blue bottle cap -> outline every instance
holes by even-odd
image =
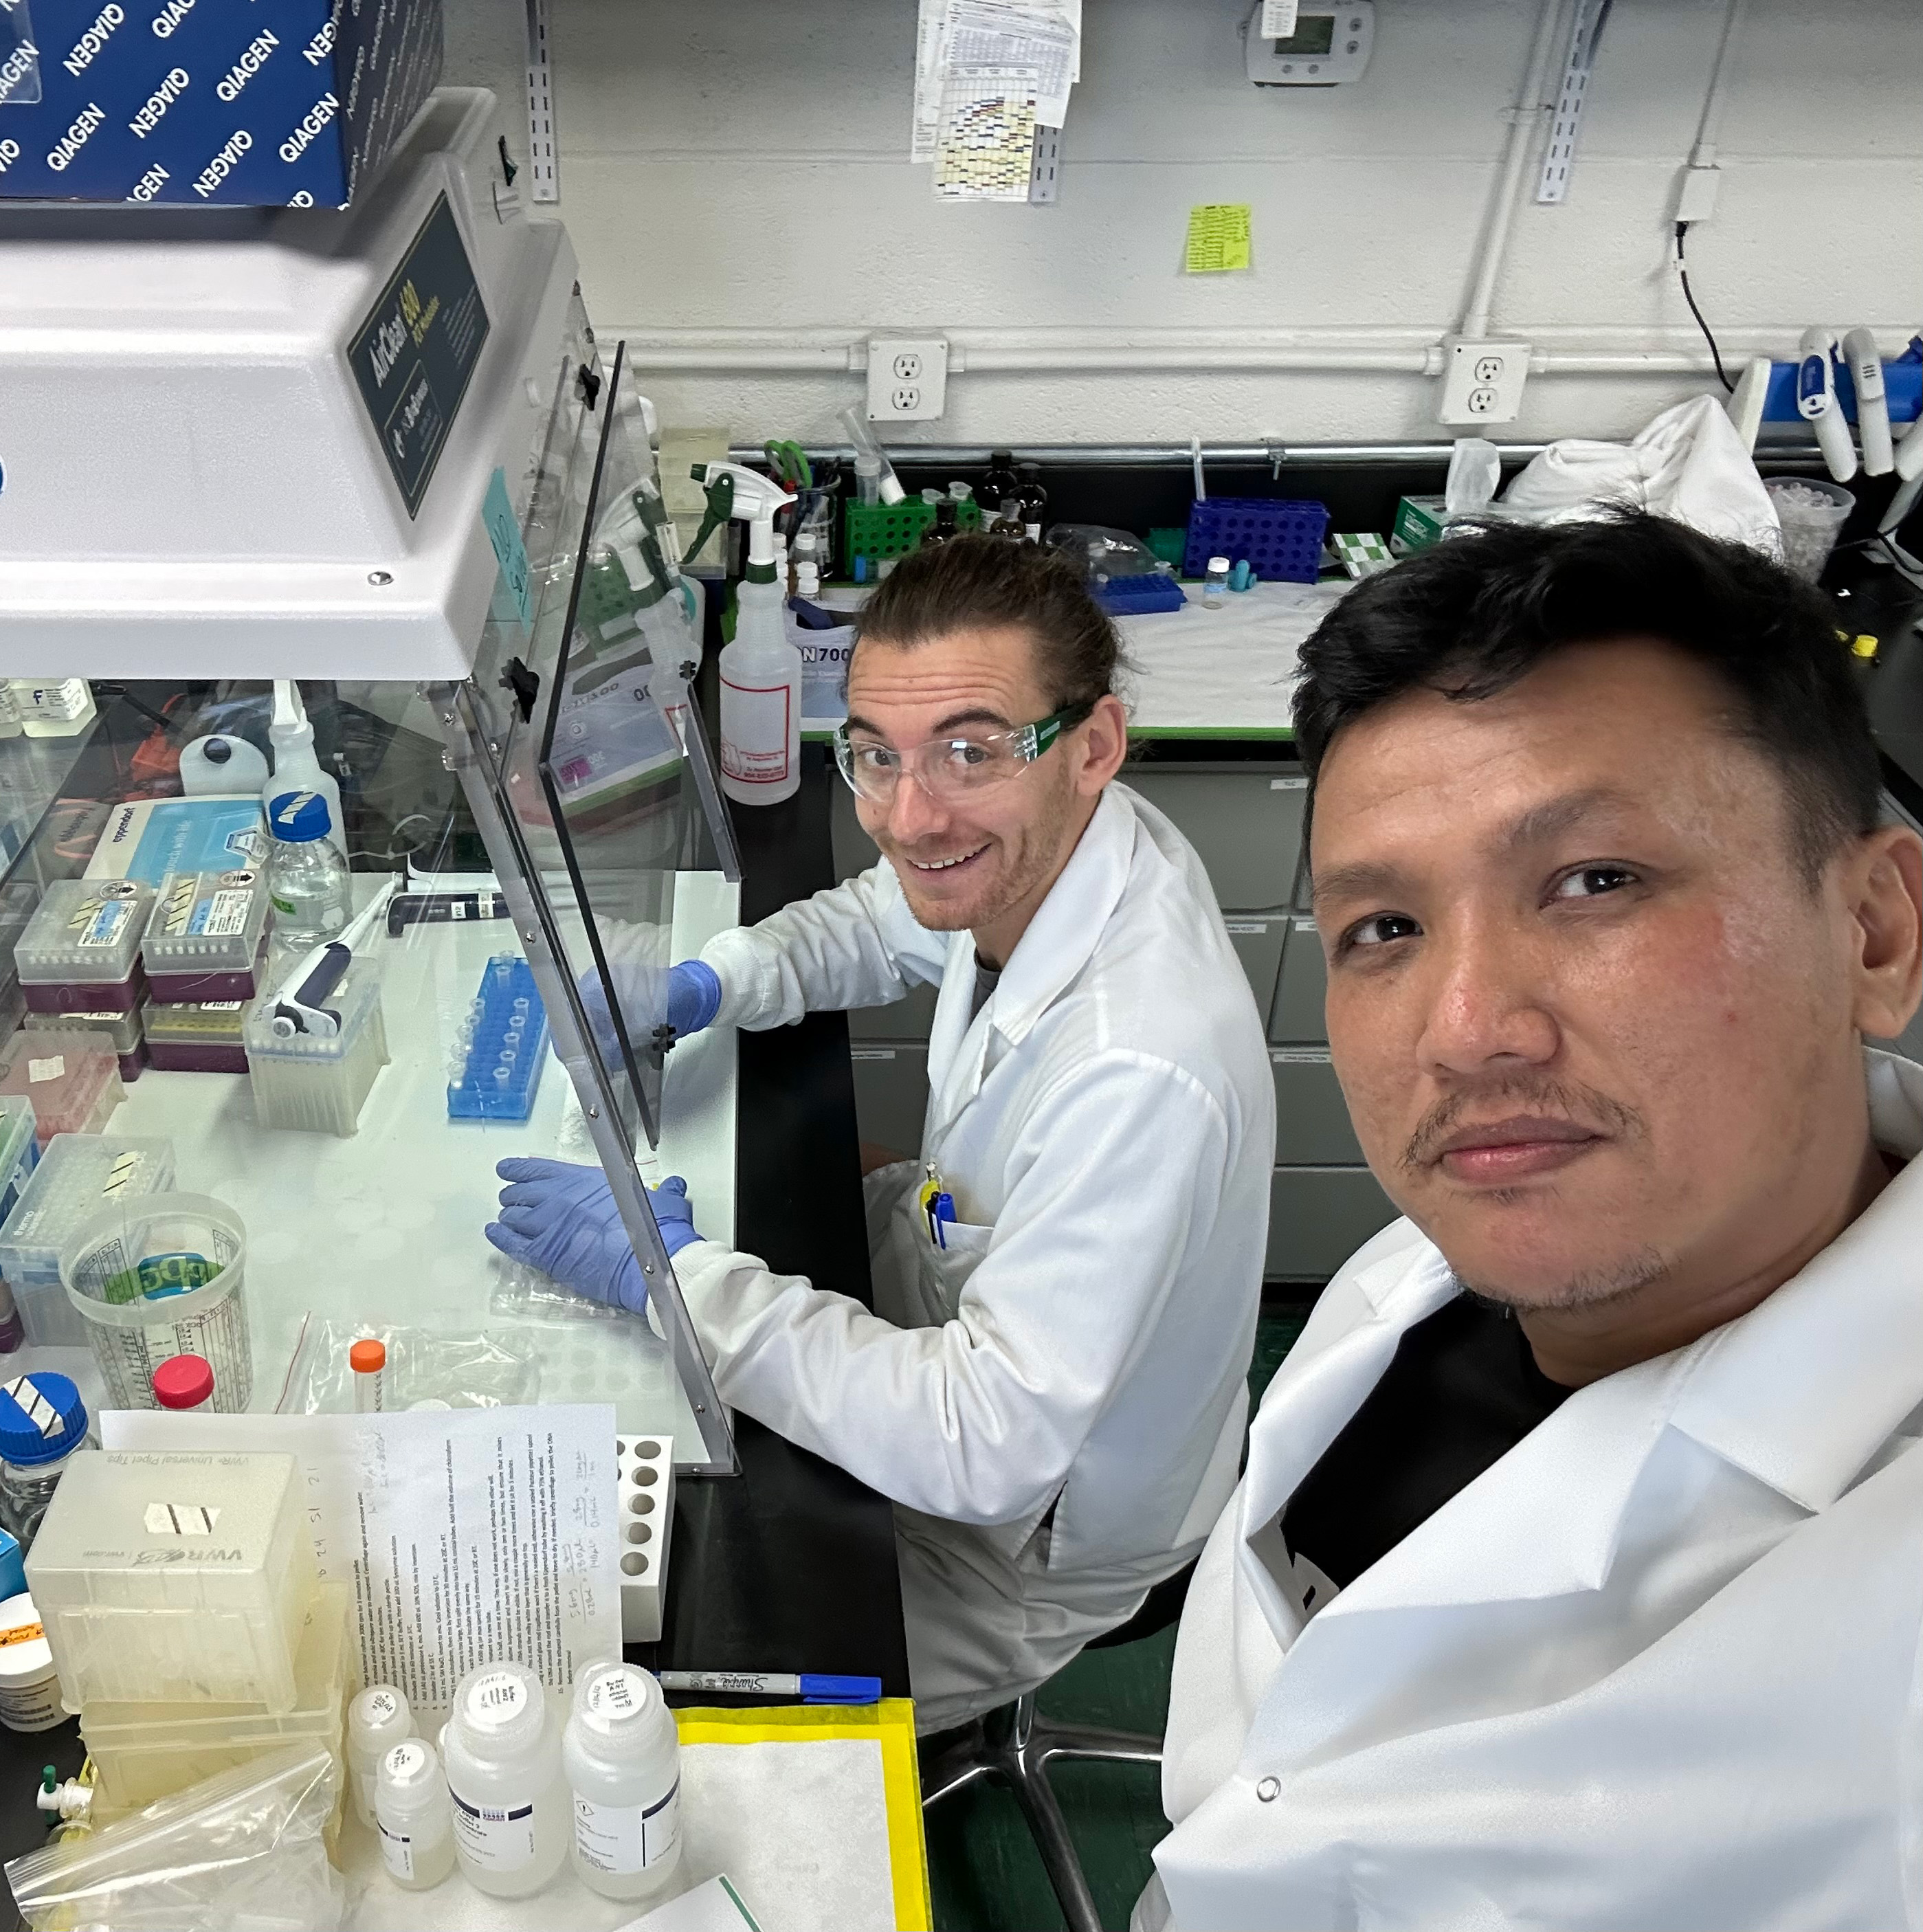
[[[56,1460],[80,1444],[86,1433],[88,1421],[84,1402],[74,1381],[58,1372],[42,1371],[12,1378],[0,1385],[0,1459],[19,1467],[29,1467]]]
[[[269,809],[269,829],[273,836],[286,842],[307,842],[326,837],[332,826],[327,800],[316,792],[305,790],[282,794],[273,800]]]

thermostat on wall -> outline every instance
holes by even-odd
[[[1266,38],[1262,32],[1263,8],[1258,7],[1251,16],[1245,32],[1247,72],[1250,81],[1262,86],[1325,86],[1359,80],[1366,68],[1373,45],[1376,9],[1372,0],[1352,0],[1352,4],[1338,8],[1303,4],[1297,10],[1294,32],[1285,38]]]

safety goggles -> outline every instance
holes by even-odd
[[[1058,737],[1087,719],[1094,706],[1084,704],[1066,706],[1042,720],[1003,730],[958,732],[898,749],[864,736],[853,736],[845,723],[837,728],[834,740],[837,764],[846,783],[858,796],[878,804],[889,804],[904,772],[932,800],[950,802],[992,790],[1040,758]]]

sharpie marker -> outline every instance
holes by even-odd
[[[796,1697],[808,1703],[867,1704],[881,1700],[882,1682],[875,1677],[746,1672],[664,1670],[656,1673],[664,1690]]]

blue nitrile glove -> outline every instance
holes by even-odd
[[[704,1030],[712,1023],[719,1010],[722,997],[722,983],[713,969],[698,958],[680,962],[671,968],[669,977],[668,1021],[678,1039]]]
[[[643,1314],[646,1306],[646,1286],[605,1177],[599,1168],[525,1156],[500,1162],[496,1174],[508,1184],[502,1190],[500,1218],[484,1229],[488,1240],[512,1259],[527,1264],[584,1297]],[[666,1250],[670,1256],[700,1237],[694,1227],[683,1180],[672,1176],[650,1196]]]
[[[711,1024],[722,1003],[722,984],[712,969],[697,959],[675,964],[668,971],[668,1020],[677,1039],[700,1031]],[[619,1061],[619,1048],[605,988],[598,969],[590,968],[578,982],[584,1005],[602,1055],[611,1066]],[[638,1054],[647,1043],[635,1038],[631,1028],[628,1039]]]

